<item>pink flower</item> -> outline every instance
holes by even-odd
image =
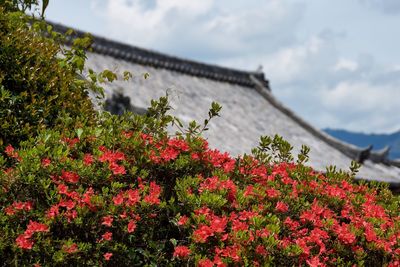
[[[186,246],[177,246],[174,251],[173,256],[179,258],[187,258],[191,252],[189,248]]]

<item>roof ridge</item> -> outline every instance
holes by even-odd
[[[142,48],[108,39],[107,38],[90,34],[93,38],[93,42],[92,46],[93,52],[118,58],[131,62],[158,68],[163,68],[190,75],[244,86],[249,87],[254,87],[255,85],[250,76],[251,74],[263,83],[265,87],[269,88],[269,82],[265,78],[264,73],[253,72],[240,70],[209,64],[199,62],[192,60],[185,59]],[[54,22],[47,21],[47,23],[51,25],[55,31],[64,33],[69,29],[73,29],[75,33],[72,37],[67,38],[67,43],[72,41],[73,38],[84,36],[85,32],[80,30],[71,28]]]
[[[313,135],[341,152],[350,158],[357,161],[361,163],[365,160],[368,159],[376,163],[381,163],[389,165],[397,165],[393,162],[388,160],[387,156],[390,148],[386,147],[378,151],[372,151],[372,146],[365,148],[361,148],[359,147],[340,140],[316,128],[307,122],[297,115],[291,110],[278,101],[272,94],[268,89],[263,87],[262,83],[258,83],[257,77],[251,76],[251,78],[256,84],[255,88],[269,103],[293,120]]]

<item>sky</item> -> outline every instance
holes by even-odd
[[[242,70],[254,71],[261,65],[275,97],[303,118],[318,128],[331,128],[370,133],[388,133],[400,130],[400,0],[196,0],[52,0],[45,14],[48,20],[122,42],[180,57]]]

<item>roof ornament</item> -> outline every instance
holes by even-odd
[[[358,154],[356,159],[358,163],[362,163],[361,164],[370,157],[373,146],[371,145],[370,144],[367,148],[363,149],[360,150]]]
[[[388,159],[388,155],[390,150],[390,146],[386,146],[380,150],[376,151],[373,151],[370,156],[370,160],[376,163],[382,163],[390,165],[390,161]]]

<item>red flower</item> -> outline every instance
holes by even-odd
[[[8,145],[5,150],[5,152],[8,156],[16,159],[20,161],[21,159],[18,154],[15,150],[11,145]]]
[[[288,211],[288,205],[283,202],[279,201],[278,201],[276,205],[276,209],[278,212],[282,212],[284,213]]]
[[[31,239],[30,241],[30,236],[25,234],[22,234],[18,236],[16,240],[17,246],[23,249],[32,249],[34,243]]]
[[[130,189],[127,192],[128,200],[127,204],[130,206],[132,206],[139,202],[140,200],[140,195],[138,190],[134,190]]]
[[[89,166],[93,163],[94,160],[92,155],[90,154],[85,154],[83,160],[84,165]]]
[[[51,160],[47,158],[43,158],[45,159],[42,159],[41,163],[43,167],[47,167],[51,164]]]
[[[5,153],[9,156],[13,156],[15,149],[11,146],[13,145],[8,145],[5,149]]]
[[[176,159],[179,154],[179,151],[176,149],[171,147],[167,147],[166,149],[160,152],[160,157],[165,161],[169,161],[175,159]]]
[[[10,216],[15,214],[16,212],[13,206],[8,206],[10,207],[6,207],[4,210],[6,215]]]
[[[108,252],[103,255],[106,261],[109,261],[110,259],[113,255],[113,253]]]
[[[227,224],[228,220],[226,217],[220,217],[216,216],[212,219],[211,224],[210,228],[216,233],[221,233],[225,231],[225,228]]]
[[[64,251],[69,254],[74,253],[78,251],[78,247],[76,243],[74,243],[70,245],[64,245],[63,248]]]
[[[111,162],[109,166],[110,170],[112,171],[114,175],[123,174],[121,175],[126,174],[126,170],[125,167],[114,162]]]
[[[109,216],[105,216],[101,219],[103,219],[102,224],[103,225],[110,227],[112,226],[113,218],[110,214]]]
[[[269,188],[271,189],[267,189],[266,192],[268,197],[273,198],[274,198],[280,195],[280,192],[277,190],[273,188]]]
[[[59,206],[57,205],[53,205],[55,206],[51,206],[49,210],[47,210],[46,215],[47,218],[53,218],[59,214]]]
[[[43,232],[48,232],[49,230],[48,226],[44,224],[33,221],[30,221],[25,232],[26,233]]]
[[[355,242],[356,238],[356,236],[348,230],[348,225],[344,223],[341,224],[343,225],[336,225],[338,226],[334,227],[334,230],[338,236],[339,240],[346,244],[351,244]]]
[[[260,245],[258,245],[255,250],[256,253],[260,255],[264,256],[268,253],[267,252],[264,246]]]
[[[65,196],[68,192],[68,186],[67,186],[63,184],[59,184],[57,188],[58,188],[58,193],[60,194],[64,194]]]
[[[70,200],[62,200],[64,199],[60,200],[59,205],[59,207],[64,207],[68,209],[66,210],[71,210],[75,207],[76,203],[74,201]]]
[[[320,267],[327,266],[324,263],[320,262],[320,260],[318,256],[316,256],[312,258],[311,259],[306,261],[309,266],[312,267]]]
[[[136,228],[136,222],[133,220],[131,220],[128,224],[127,228],[128,232],[129,233],[135,232],[134,231]]]
[[[371,225],[367,225],[365,228],[365,232],[364,234],[366,238],[366,239],[368,242],[372,242],[377,241],[377,236],[372,226]]]
[[[173,254],[173,257],[182,258],[187,258],[191,252],[189,248],[186,246],[177,246],[177,248],[176,246]]]
[[[190,219],[186,216],[181,216],[177,223],[179,226],[186,225],[189,220]]]
[[[79,177],[78,174],[72,172],[66,171],[63,170],[62,173],[61,177],[64,181],[72,183],[77,183],[79,181]]]
[[[195,241],[196,242],[201,243],[205,243],[208,237],[212,236],[214,235],[213,231],[209,226],[205,225],[200,225],[198,229],[193,232],[193,237]]]
[[[198,267],[213,267],[214,265],[212,261],[208,259],[201,259],[198,263]]]
[[[113,199],[114,205],[118,205],[116,206],[122,205],[122,204],[124,200],[122,193],[118,194],[117,196],[113,197]]]
[[[160,203],[160,201],[159,197],[161,193],[161,187],[154,182],[152,182],[150,183],[149,194],[146,196],[145,196],[143,200],[147,203],[151,204],[155,204],[156,205]]]
[[[103,234],[102,237],[104,240],[110,241],[112,238],[112,233],[111,232],[107,232]]]

